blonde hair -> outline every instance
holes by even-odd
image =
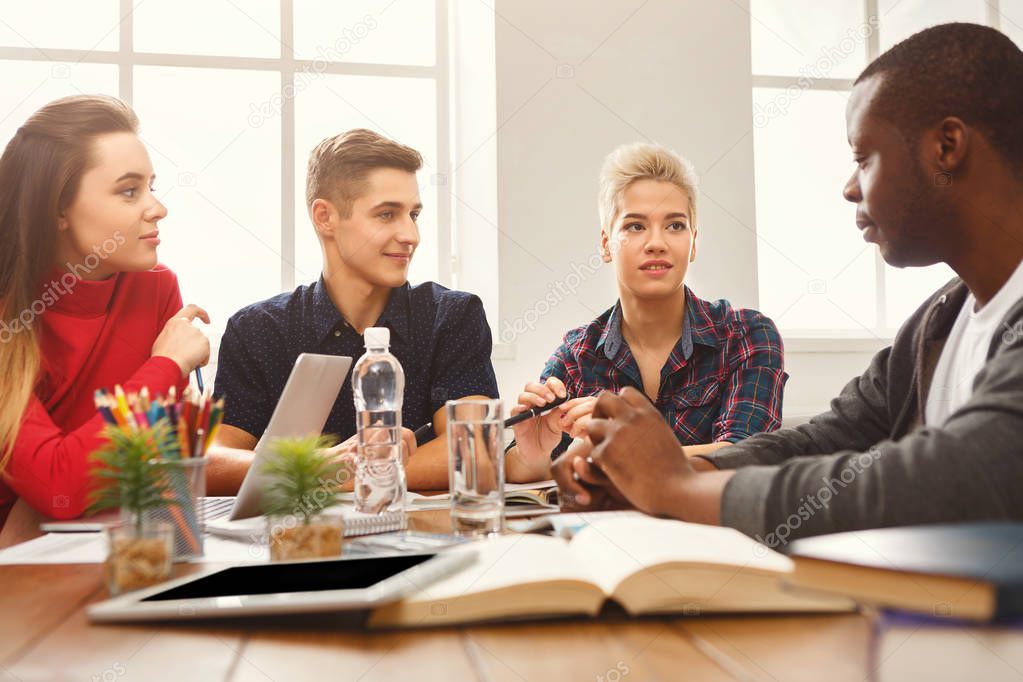
[[[0,370],[5,379],[4,389],[0,393],[0,470],[6,467],[22,424],[23,417],[45,365],[39,348],[37,331],[24,313],[33,312],[44,274],[55,265],[58,216],[71,204],[77,194],[81,178],[94,162],[92,151],[95,139],[104,134],[120,132],[137,132],[138,120],[128,105],[112,97],[97,95],[63,97],[44,106],[29,117],[9,142],[0,157],[0,242],[5,246],[0,252]]]
[[[308,160],[306,191],[307,208],[311,209],[313,202],[319,198],[326,199],[335,204],[344,218],[350,217],[354,201],[366,191],[366,178],[373,171],[380,168],[391,168],[414,173],[420,169],[423,161],[419,152],[367,129],[354,129],[323,140],[312,151]]]
[[[672,183],[686,192],[689,198],[690,225],[695,229],[696,221],[698,178],[692,163],[672,150],[656,145],[644,143],[621,145],[607,156],[601,170],[599,181],[599,196],[598,207],[601,226],[609,235],[616,219],[621,198],[625,190],[634,182],[647,179]]]

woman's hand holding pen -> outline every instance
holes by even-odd
[[[588,437],[587,425],[592,417],[593,410],[597,400],[596,396],[574,398],[560,405],[561,417],[560,428],[574,438],[584,438]]]
[[[551,451],[560,443],[562,435],[561,422],[562,411],[559,406],[544,415],[526,420],[514,425],[513,429],[519,454],[527,462],[549,461]],[[527,383],[516,404],[510,410],[512,417],[530,409],[538,407],[542,408],[559,398],[567,397],[566,387],[557,377],[549,377],[544,383],[534,382]]]
[[[210,346],[209,341],[203,332],[191,323],[198,318],[207,324],[211,323],[205,310],[193,304],[188,304],[167,321],[152,347],[151,356],[159,356],[166,357],[176,362],[182,371],[182,376],[186,376],[195,368],[204,366],[208,363],[210,355]]]

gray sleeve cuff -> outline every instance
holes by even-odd
[[[748,447],[743,443],[738,443],[701,456],[707,459],[719,470],[728,470],[755,465],[760,463],[756,455],[757,448]]]
[[[722,525],[734,528],[762,542],[767,534],[767,500],[778,468],[771,466],[749,466],[736,471],[726,484],[722,496],[720,513]]]

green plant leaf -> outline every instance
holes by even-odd
[[[307,436],[309,437],[279,439],[271,443],[271,456],[262,468],[269,481],[263,490],[262,512],[269,516],[298,516],[307,524],[315,516],[324,510],[341,503],[340,490],[343,479],[338,475],[342,466],[325,450],[334,444],[334,439],[328,436]]]
[[[88,513],[92,514],[107,509],[119,507],[137,515],[149,510],[167,506],[179,506],[182,502],[176,499],[169,474],[174,462],[180,460],[178,443],[173,431],[165,418],[150,427],[131,430],[109,425],[103,433],[109,439],[105,445],[90,455],[93,486],[90,492]]]

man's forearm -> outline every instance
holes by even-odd
[[[408,461],[406,472],[407,483],[409,490],[430,491],[447,490],[449,485],[448,476],[447,436],[442,434],[433,440],[418,448],[413,456]]]
[[[720,526],[721,520],[720,508],[723,492],[728,480],[734,475],[734,471],[710,471],[688,474],[667,487],[670,492],[658,514],[689,522]]]
[[[232,496],[236,495],[252,463],[254,455],[252,451],[214,445],[207,451],[206,478],[206,494],[210,496]]]
[[[708,455],[717,451],[724,447],[732,445],[731,441],[719,441],[711,443],[683,446],[683,452],[689,457]]]

